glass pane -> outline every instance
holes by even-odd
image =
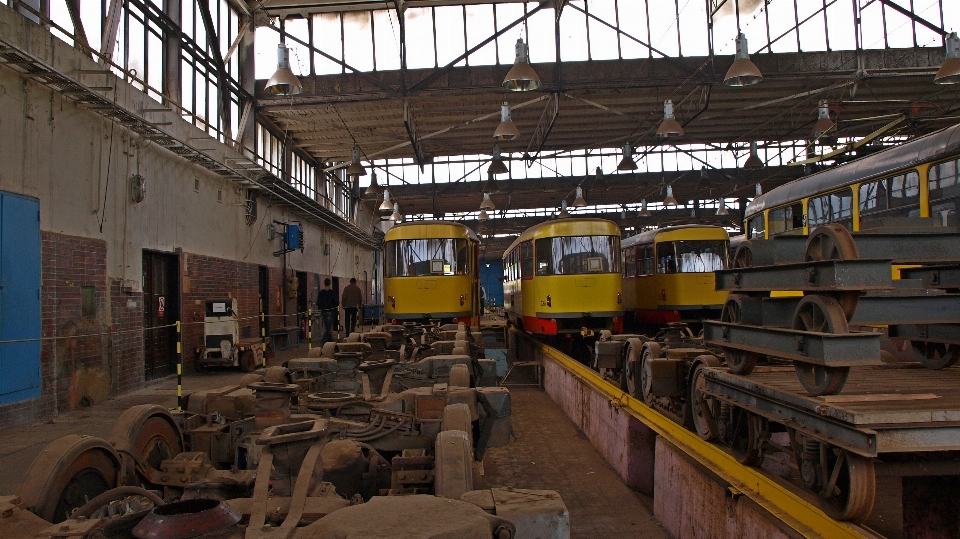
[[[514,27],[497,38],[498,57],[499,63],[508,65],[513,63],[515,59],[515,50],[514,46],[517,39],[523,36],[523,24]],[[495,4],[496,26],[498,31],[513,22],[522,17],[524,13],[524,5],[517,3]]]
[[[431,8],[409,8],[403,13],[406,21],[407,57],[407,67],[412,69],[434,67],[435,63],[433,17]]]
[[[567,275],[597,273],[620,273],[619,238],[615,236],[577,236],[575,237],[564,237],[544,238],[536,241],[537,275]]]
[[[636,274],[636,253],[637,249],[635,246],[624,249],[624,273],[625,277],[634,277]]]
[[[854,27],[854,14],[853,9],[849,3],[843,2],[837,2],[827,7],[826,11],[828,23],[828,36],[829,46],[831,50],[856,50],[856,45]]]
[[[589,31],[589,39],[590,55],[593,60],[619,59],[618,37],[616,30],[591,17],[588,19]],[[590,14],[616,27],[616,5],[615,0],[589,0],[586,5]]]
[[[337,59],[342,60],[341,25],[339,14],[333,13],[326,13],[314,16],[313,22],[314,34],[314,47]],[[337,74],[343,71],[342,66],[315,52],[315,69],[317,74]]]
[[[544,8],[528,19],[528,38],[527,43],[530,50],[530,59],[532,63],[556,62],[555,26],[554,22],[555,12],[553,8]],[[536,4],[528,3],[527,8],[528,12],[534,8]],[[564,10],[564,17],[569,13],[576,10]],[[510,64],[513,61],[511,52]]]
[[[779,37],[781,38],[771,45],[771,52],[797,52],[797,43],[796,30],[793,29],[797,22],[793,2],[785,1],[784,0],[772,2],[767,6],[769,17],[769,31],[771,40],[775,40]]]
[[[727,242],[718,240],[683,240],[674,242],[674,249],[668,249],[668,253],[675,251],[677,258],[677,264],[676,273],[706,273],[726,269],[727,261]]]
[[[919,202],[919,180],[916,172],[911,172],[905,175],[900,175],[890,179],[890,207],[898,207],[915,204]]]
[[[403,240],[387,242],[385,248],[387,277],[425,276],[434,275],[464,275],[469,274],[469,245],[467,240],[461,239],[418,239],[414,240]]]
[[[812,17],[799,27],[800,46],[801,50],[806,52],[813,51],[826,51],[826,37],[824,21],[824,16],[822,11],[814,15],[818,10],[822,9],[823,5],[819,3],[810,1],[804,2],[797,2],[798,20],[803,21],[809,17]]]
[[[560,23],[560,48],[562,61],[583,61],[588,59],[588,52],[589,44],[587,40],[586,15],[576,9],[567,9],[562,12]],[[583,9],[583,1],[575,2],[570,3]]]
[[[353,11],[343,13],[344,57],[345,63],[360,71],[371,71],[373,67],[373,40],[370,11]]]
[[[466,9],[467,49],[471,49],[495,33],[495,29],[493,13],[494,5],[468,5]],[[496,41],[492,41],[469,56],[468,61],[470,65],[493,65],[497,63]]]
[[[637,40],[649,43],[649,38],[647,28],[647,2],[632,0],[618,0],[617,5],[619,17],[619,27],[621,31],[636,39],[631,39],[625,36],[620,37],[621,53],[623,58],[645,58],[649,56],[649,49],[640,44]]]
[[[655,3],[655,8],[660,16],[650,16],[650,27],[651,45],[668,56],[675,57],[679,56],[679,43],[678,41],[676,11],[676,0],[661,0]]]
[[[280,41],[279,37],[279,33],[268,27],[258,27],[255,32],[254,46],[255,52],[255,75],[257,79],[269,79],[277,68],[277,48]]]

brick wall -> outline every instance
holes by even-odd
[[[193,367],[195,346],[202,344],[203,331],[204,305],[206,300],[222,298],[236,298],[238,302],[238,314],[241,319],[240,324],[242,338],[245,326],[251,339],[259,336],[259,312],[258,265],[199,255],[184,253],[181,258],[182,314],[184,324],[183,328],[184,362],[188,369]]]

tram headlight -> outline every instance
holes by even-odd
[[[549,295],[547,295],[546,299],[546,303],[548,307],[551,307],[552,305],[551,296]]]
[[[462,307],[465,303],[465,296],[464,294],[460,294],[460,304]]]
[[[396,306],[395,296],[389,296],[389,298],[391,302],[391,307],[395,308]]]
[[[621,293],[618,293],[617,296],[617,302],[619,304],[617,305],[622,304],[622,297]]]

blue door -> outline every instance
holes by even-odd
[[[6,193],[0,193],[0,405],[40,396],[40,340],[31,340],[27,342],[5,342],[10,340],[39,339],[41,329],[40,306],[40,245],[39,200]]]

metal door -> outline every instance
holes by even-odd
[[[144,250],[143,255],[144,346],[144,367],[145,381],[170,375],[176,373],[176,328],[172,326],[179,318],[179,260],[178,255]]]
[[[39,201],[35,199],[0,192],[0,341],[35,339],[24,342],[0,342],[0,405],[40,396],[40,341],[41,330],[40,301],[40,248]]]

